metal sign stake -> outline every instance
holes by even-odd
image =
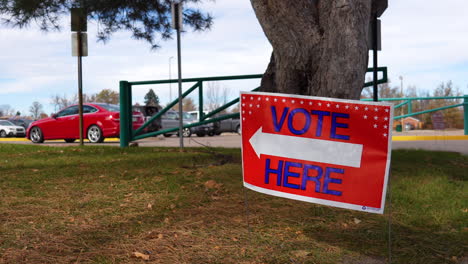
[[[78,57],[77,55],[78,61],[78,87],[79,107],[79,129],[80,145],[82,146],[84,145],[83,132],[83,102],[82,81],[82,46],[81,39],[82,35],[81,31],[77,32],[78,46]]]
[[[182,92],[182,80],[181,57],[181,50],[180,31],[182,28],[182,4],[178,1],[172,3],[172,15],[173,21],[172,25],[176,29],[177,33],[177,48],[178,70],[178,99],[179,121],[179,132],[180,150],[182,151],[184,147],[183,136],[183,123]]]
[[[82,56],[87,56],[87,37],[86,33],[81,33],[87,31],[87,19],[86,12],[81,8],[71,8],[71,31],[76,33],[76,40],[74,37],[75,33],[72,33],[72,56],[77,56],[78,68],[78,87],[79,121],[79,133],[80,145],[83,146],[84,144],[84,138],[83,131],[84,127],[83,114],[83,100],[82,77]],[[86,45],[86,47],[83,46]]]

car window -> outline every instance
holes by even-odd
[[[78,114],[78,106],[71,106],[71,107],[64,109],[57,114],[57,117],[61,117],[66,116]]]
[[[168,112],[164,114],[163,117],[163,118],[168,119],[174,120],[177,119],[177,114],[174,112]]]
[[[84,105],[83,108],[83,113],[93,113],[98,111],[99,110],[94,107],[88,105]]]
[[[117,105],[110,104],[98,103],[100,104],[95,104],[103,108],[108,111],[115,112],[120,112],[120,107]]]
[[[4,120],[0,120],[0,125],[5,126],[14,126],[14,124],[8,121]]]
[[[143,113],[143,111],[142,107],[138,106],[133,106],[132,109],[134,112],[138,112]]]
[[[186,112],[183,112],[183,115],[184,119],[189,120],[195,119],[192,115]]]

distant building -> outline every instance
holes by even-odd
[[[404,118],[403,119],[403,129],[406,130],[422,129],[423,126],[423,122],[416,118],[412,117],[406,117]],[[394,120],[393,125],[393,129],[397,129],[396,128],[397,125],[401,125],[401,119],[396,119],[398,120]]]

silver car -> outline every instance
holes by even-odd
[[[5,138],[3,137],[11,136],[20,137],[24,137],[26,136],[26,132],[24,127],[20,126],[18,126],[9,121],[5,120],[0,120],[0,137]]]
[[[207,135],[211,136],[215,135],[214,134],[213,124],[207,124],[189,128],[184,128],[182,132],[184,137],[190,137],[193,133],[200,137]],[[170,110],[162,115],[161,122],[162,129],[167,129],[179,127],[179,115],[177,111]],[[190,124],[199,122],[191,116],[191,115],[184,111],[183,122],[183,126]],[[165,137],[169,137],[173,135],[178,135],[178,131],[163,134]]]

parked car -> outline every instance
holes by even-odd
[[[184,137],[189,137],[193,134],[202,137],[206,135],[214,135],[213,126],[212,124],[207,124],[189,128],[184,128],[182,133]],[[177,111],[170,110],[163,114],[161,119],[162,129],[166,129],[179,127],[179,115]],[[185,112],[184,111],[183,126],[190,124],[199,122],[193,118],[189,113]],[[173,135],[178,135],[178,130],[173,132],[165,133],[164,136],[169,137]]]
[[[214,125],[213,123],[209,123],[207,124],[201,125],[193,127],[192,128],[193,133],[197,135],[199,137],[203,137],[206,135],[210,136],[214,136],[215,134],[214,129]],[[184,117],[185,118],[183,119],[188,121],[186,122],[193,123],[199,122],[199,120],[193,117],[193,115],[188,112],[183,112]]]
[[[25,128],[21,127],[23,126],[18,126],[9,121],[5,120],[0,120],[0,137],[4,138],[5,137],[9,136],[24,137],[25,135]]]
[[[26,130],[33,121],[34,120],[22,119],[10,119],[9,121],[18,126],[21,126]]]
[[[405,130],[407,131],[416,129],[415,128],[415,126],[414,125],[410,123],[406,123],[405,126]]]
[[[145,122],[149,120],[152,116],[156,115],[160,110],[160,108],[155,106],[144,106],[134,105],[133,107],[133,111],[139,112],[143,114]],[[146,127],[146,132],[152,132],[160,130],[162,127],[161,122],[161,118],[156,118],[151,124]]]
[[[220,135],[225,132],[234,132],[240,134],[240,120],[237,118],[230,118],[223,120],[214,122],[213,125],[214,134],[216,135]],[[188,112],[192,117],[198,121],[199,119],[199,111],[192,111]],[[217,117],[221,116],[220,114],[216,114],[218,115],[214,115]],[[208,113],[204,112],[202,113],[205,115]]]
[[[240,119],[236,118],[231,118],[223,120],[214,123],[214,131],[216,135],[220,135],[221,133],[228,132],[234,132],[239,134],[241,133],[240,124]]]
[[[200,118],[199,116],[200,112],[198,111],[188,111],[187,113],[191,115],[191,118],[197,120],[197,122]],[[203,110],[203,115],[205,115],[208,113],[204,111]]]
[[[35,143],[41,143],[45,140],[58,139],[63,139],[69,143],[73,142],[79,138],[79,122],[78,105],[73,105],[62,110],[48,118],[41,119],[32,123],[27,130],[26,137]],[[106,137],[119,137],[120,133],[120,108],[116,105],[101,103],[87,103],[83,105],[83,133],[91,143],[102,143]],[[139,112],[133,112],[133,129],[137,129],[144,124],[144,116]]]

